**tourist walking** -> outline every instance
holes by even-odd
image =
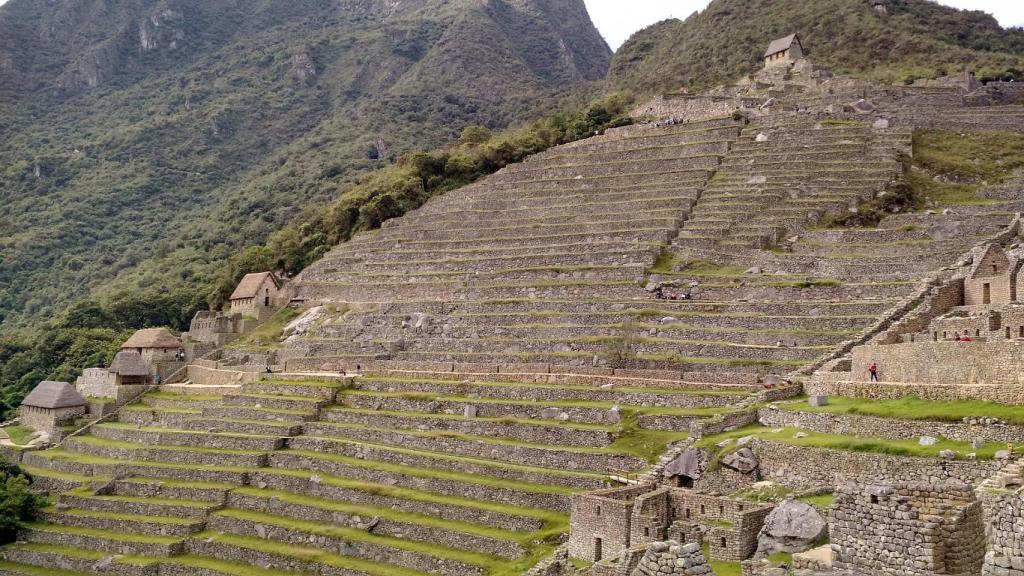
[[[868,370],[870,374],[870,378],[871,382],[878,382],[878,369],[877,364],[873,362],[869,367]]]

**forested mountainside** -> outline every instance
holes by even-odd
[[[245,244],[259,243],[304,207],[331,199],[359,180],[360,173],[387,165],[414,148],[430,149],[452,139],[471,123],[496,128],[531,118],[556,102],[555,93],[571,91],[603,77],[612,54],[590,21],[582,0],[167,0],[11,0],[0,8],[0,297],[0,317],[7,327],[29,325],[98,290],[166,291],[209,284],[229,256]]]
[[[962,11],[925,0],[822,0],[811,2],[798,0],[715,0],[704,10],[684,20],[666,20],[637,33],[617,51],[608,78],[613,86],[645,92],[673,91],[682,87],[701,88],[728,82],[759,67],[767,40],[798,32],[813,61],[837,72],[851,73],[891,83],[970,69],[989,77],[1011,73],[1021,77],[1024,69],[1024,31],[1018,28],[1004,30],[992,16],[979,11]]]

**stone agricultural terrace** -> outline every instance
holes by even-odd
[[[984,199],[962,206],[886,214],[875,227],[830,227],[827,222],[897,192],[906,182],[917,129],[1012,129],[1021,107],[994,101],[994,92],[955,86],[880,87],[830,75],[801,58],[739,84],[692,98],[660,98],[639,110],[653,117],[533,156],[340,245],[286,284],[263,275],[237,303],[260,314],[198,314],[186,343],[189,364],[143,396],[114,394],[103,419],[41,450],[5,449],[51,498],[51,505],[0,552],[0,576],[430,576],[590,576],[846,574],[1022,576],[1020,469],[1010,445],[1024,442],[1024,418],[1007,402],[1021,382],[1000,382],[1005,396],[979,398],[934,381],[914,388],[862,381],[863,348],[906,345],[934,322],[952,321],[958,271],[986,245],[1019,245],[1022,188],[1010,181]],[[791,526],[793,510],[824,532],[808,536]]]

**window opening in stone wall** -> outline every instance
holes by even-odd
[[[602,507],[598,506],[596,508],[596,516],[600,516],[601,514],[601,508]]]
[[[878,504],[879,500],[877,495],[871,495],[870,499],[872,504]]]
[[[988,305],[986,304],[991,304],[991,286],[988,282],[983,285],[983,304]]]
[[[720,538],[720,546],[723,548],[727,547],[727,541],[725,537],[721,537],[723,538]]]
[[[1009,326],[1008,325],[1005,329],[1005,335],[1006,339],[1010,339],[1011,337],[1011,331]]]
[[[649,537],[650,535],[650,531],[649,527],[644,527],[644,535],[645,537]]]
[[[721,505],[719,507],[719,515],[724,515],[724,507],[725,506]]]
[[[596,562],[602,560],[602,538],[595,538],[594,543],[594,556]]]
[[[685,511],[685,518],[689,519],[690,517],[691,519],[691,511],[688,507]]]
[[[700,513],[701,515],[705,515],[706,513],[705,505],[701,503],[700,508]]]

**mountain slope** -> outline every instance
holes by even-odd
[[[618,50],[608,75],[611,85],[648,92],[671,90],[684,86],[699,88],[730,82],[760,66],[760,58],[769,40],[798,31],[813,60],[838,72],[855,73],[891,83],[914,77],[926,77],[968,69],[984,74],[1000,74],[1011,69],[1024,70],[1024,30],[1003,30],[994,18],[979,11],[961,11],[924,0],[885,0],[885,14],[872,8],[872,2],[861,0],[827,0],[812,2],[793,0],[714,0],[705,10],[682,21],[669,19],[637,33]]]
[[[470,123],[501,127],[541,111],[555,92],[603,77],[611,54],[589,19],[582,1],[518,0],[299,0],[292,2],[224,0],[66,0],[48,3],[12,0],[0,9],[0,176],[0,311],[8,325],[41,317],[161,257],[176,253],[181,270],[150,264],[160,274],[141,279],[145,287],[205,281],[223,259],[245,243],[258,242],[304,206],[332,198],[366,170],[378,168],[411,149],[437,147]]]

